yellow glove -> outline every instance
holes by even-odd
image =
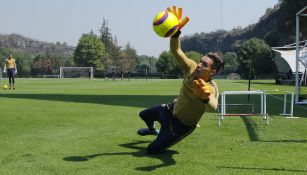
[[[211,94],[212,93],[210,85],[207,83],[202,79],[198,79],[193,81],[193,94],[198,97],[202,99],[203,100],[209,100],[209,97]]]
[[[175,6],[173,6],[172,11],[170,7],[167,8],[168,11],[172,13],[178,18],[179,22],[179,27],[178,31],[179,30],[183,27],[184,27],[187,22],[189,21],[189,17],[187,15],[185,18],[181,19],[182,15],[182,8],[178,8],[178,12],[177,9],[177,7]]]

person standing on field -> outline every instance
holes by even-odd
[[[15,90],[15,76],[17,73],[17,69],[15,59],[14,59],[12,54],[9,54],[8,58],[6,59],[3,72],[6,73],[7,73],[9,80],[9,89],[11,89]]]
[[[129,69],[127,73],[128,81],[130,81],[131,75],[131,71]]]
[[[92,69],[90,67],[88,70],[88,78],[91,79],[92,77]]]

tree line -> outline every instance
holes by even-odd
[[[5,60],[11,52],[15,58],[18,70],[18,77],[41,77],[44,75],[55,75],[59,74],[59,67],[93,67],[94,69],[95,76],[102,77],[105,70],[109,70],[110,68],[115,66],[117,72],[123,71],[125,72],[130,71],[133,73],[137,73],[142,74],[145,70],[150,73],[157,73],[156,64],[157,58],[150,56],[142,55],[138,55],[136,50],[128,43],[124,46],[118,46],[116,35],[114,38],[108,25],[108,21],[104,19],[97,35],[92,31],[82,34],[76,47],[72,55],[67,56],[67,54],[59,53],[49,48],[41,48],[41,51],[36,54],[30,53],[21,49],[2,47],[0,45],[0,68],[3,68]]]
[[[264,74],[272,74],[276,73],[276,68],[274,63],[272,59],[273,55],[270,47],[264,40],[257,38],[252,38],[242,43],[240,47],[237,52],[228,52],[224,53],[220,51],[219,52],[221,56],[225,63],[224,70],[219,74],[226,75],[230,73],[238,73],[244,78],[248,78],[250,72],[252,79]],[[172,55],[169,51],[164,51],[159,57],[156,64],[157,70],[161,72],[166,75],[170,75],[172,77],[181,77],[182,73],[175,61],[174,57]],[[186,52],[187,56],[198,63],[203,56],[204,55],[196,51],[190,51]]]
[[[92,32],[92,31],[81,36],[74,53],[71,57],[65,57],[48,52],[45,54],[41,54],[34,56],[30,56],[26,53],[20,52],[13,52],[17,64],[18,72],[18,77],[42,77],[42,75],[54,75],[59,74],[59,67],[63,66],[70,67],[77,66],[94,67],[95,71],[96,77],[103,77],[103,72],[110,69],[112,66],[116,66],[118,72],[123,71],[125,72],[130,71],[140,75],[146,70],[150,73],[161,73],[162,77],[167,78],[177,78],[182,77],[182,73],[170,51],[163,51],[158,58],[143,55],[139,56],[134,48],[128,43],[123,47],[116,45],[116,39],[112,38],[108,28],[106,25],[102,25],[100,37]],[[274,72],[275,70],[274,64],[272,60],[272,55],[270,47],[265,41],[257,38],[253,38],[244,42],[243,42],[240,48],[237,52],[232,52],[220,53],[226,64],[222,74],[227,74],[235,72],[240,74],[247,79],[249,72],[249,67],[252,66],[251,73],[253,78],[262,74],[269,74]],[[203,55],[196,51],[189,51],[185,54],[190,58],[197,62],[199,62]],[[0,53],[1,63],[3,63],[8,54],[12,52],[12,50],[5,48],[0,48]]]

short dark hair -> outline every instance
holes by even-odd
[[[206,56],[213,60],[213,66],[212,64],[213,69],[215,69],[217,73],[224,68],[224,62],[221,58],[219,53],[217,52],[210,52],[206,54]]]

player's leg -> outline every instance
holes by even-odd
[[[15,91],[15,78],[14,80],[15,76],[15,70],[12,70],[12,77],[11,75],[12,83],[12,87]]]
[[[140,135],[144,136],[145,135],[157,135],[159,131],[155,128],[155,126],[154,122],[157,121],[161,123],[162,117],[166,108],[166,106],[164,103],[163,105],[159,105],[149,108],[146,109],[140,112],[139,115],[141,118],[146,124],[148,128],[143,128],[139,129],[137,133]]]
[[[14,76],[12,76],[12,87],[14,91],[15,89],[15,83]]]
[[[190,134],[194,131],[195,127],[196,126],[189,126],[184,124],[177,119],[178,118],[173,117],[171,110],[169,113],[163,116],[163,120],[161,124],[161,129],[158,136],[157,137],[152,143],[148,145],[147,149],[147,153],[151,154],[155,154],[160,152],[161,151],[166,149],[177,143]]]
[[[10,69],[7,70],[9,81],[9,89],[13,88],[12,87],[12,79],[13,71]]]

